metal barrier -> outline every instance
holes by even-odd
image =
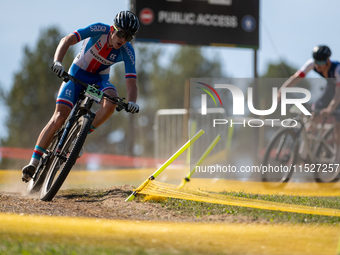
[[[215,118],[225,118],[225,110],[222,108],[209,108],[207,111],[208,115],[203,117],[199,112],[189,112],[185,109],[161,109],[156,112],[154,120],[154,138],[155,158],[156,160],[169,158],[182,144],[196,133],[198,129],[203,129],[205,133],[195,144],[194,149],[192,148],[185,154],[175,161],[173,165],[179,166],[188,165],[193,155],[200,155],[205,151],[207,146],[213,141],[216,136],[221,130],[218,128],[213,129],[209,121]],[[226,146],[226,134],[221,134],[223,138],[219,143],[215,150],[224,150]]]

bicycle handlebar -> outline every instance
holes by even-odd
[[[128,103],[127,103],[123,101],[125,98],[116,97],[112,97],[107,94],[103,92],[103,97],[104,97],[108,98],[111,102],[117,105],[116,110],[119,112],[124,109],[125,109],[126,112],[129,112],[128,107]],[[84,87],[86,90],[89,84],[83,82],[79,80],[65,71],[63,72],[61,79],[62,77],[64,82],[68,82],[70,79],[73,83],[77,84],[77,83]],[[91,86],[93,86],[98,89],[99,87],[99,86],[95,84]],[[136,113],[137,113],[140,111],[138,110]]]

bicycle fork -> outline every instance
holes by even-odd
[[[95,113],[91,112],[90,110],[92,103],[92,101],[88,98],[86,98],[80,107],[78,104],[71,111],[69,120],[67,123],[62,135],[55,152],[55,156],[57,156],[65,159],[63,155],[61,155],[61,152],[67,138],[69,134],[71,128],[75,122],[80,118],[76,116],[76,114],[79,110],[80,113],[83,109],[90,116],[91,124],[95,117]],[[81,116],[86,114],[80,114]]]
[[[76,119],[77,119],[76,116],[74,116],[76,112],[78,109],[78,107],[74,107],[71,112],[70,115],[69,121],[68,121],[61,137],[57,147],[55,151],[55,156],[59,157],[63,155],[60,155],[63,147],[65,143],[67,137],[69,133],[70,129],[73,125]]]

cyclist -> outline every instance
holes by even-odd
[[[75,58],[68,72],[83,82],[99,85],[101,90],[113,97],[119,96],[117,90],[109,81],[110,66],[118,62],[124,61],[125,67],[125,72],[128,106],[128,111],[134,113],[138,112],[139,107],[136,103],[137,97],[137,91],[136,80],[137,76],[135,68],[135,54],[130,42],[137,33],[139,29],[139,22],[137,17],[132,11],[121,11],[115,16],[113,26],[101,23],[95,23],[74,32],[61,39],[54,56],[54,61],[51,68],[59,77],[62,77],[64,70],[62,63],[64,57],[69,47],[83,40],[83,44],[80,52]],[[69,80],[67,83],[63,82],[60,88],[57,98],[55,111],[50,120],[41,132],[38,138],[30,163],[22,169],[22,180],[26,182],[30,180],[34,174],[41,158],[46,149],[52,141],[54,133],[63,125],[77,99],[80,92],[81,88]],[[90,132],[92,132],[107,120],[115,110],[116,105],[104,100],[103,101],[100,108],[97,112],[92,124]]]
[[[313,70],[323,77],[328,79],[326,87],[323,94],[321,96],[315,103],[313,106],[313,111],[317,110],[320,111],[320,115],[316,117],[313,117],[313,121],[320,122],[320,117],[325,116],[327,117],[334,113],[336,121],[335,124],[335,138],[338,149],[338,154],[335,160],[340,161],[340,91],[340,63],[336,61],[332,61],[328,58],[331,56],[331,51],[329,47],[325,45],[315,46],[312,54],[313,58],[309,60],[293,75],[280,87],[290,87],[295,86],[301,79],[299,78],[304,78],[309,71]],[[278,99],[281,100],[281,88],[278,92]]]

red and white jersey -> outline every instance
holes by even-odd
[[[135,55],[134,50],[129,42],[126,42],[123,46],[117,49],[108,46],[108,38],[110,30],[110,25],[99,23],[95,23],[84,28],[76,30],[74,33],[79,41],[83,40],[83,44],[81,50],[74,60],[73,63],[82,69],[93,74],[108,75],[110,71],[110,66],[118,62],[123,61],[125,65],[125,78],[137,78],[135,67]]]
[[[335,79],[336,81],[336,86],[340,86],[340,63],[335,61],[331,61],[331,66],[328,72],[328,77],[324,77],[323,73],[317,71],[314,66],[314,60],[312,59],[310,59],[299,69],[297,73],[298,73],[299,77],[304,78],[307,74],[309,71],[313,70],[319,74],[321,76],[325,78]]]

